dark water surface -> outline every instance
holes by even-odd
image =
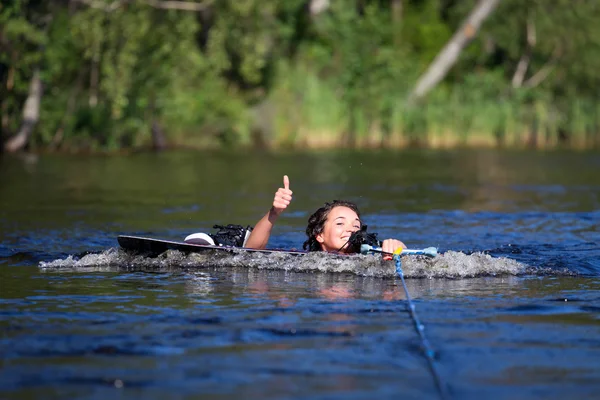
[[[341,198],[357,202],[371,231],[403,240],[411,248],[437,246],[443,254],[431,260],[406,257],[403,262],[409,292],[436,356],[435,365],[451,399],[597,398],[600,387],[600,154],[581,152],[420,151],[399,152],[328,152],[307,154],[227,153],[174,153],[107,157],[71,156],[42,156],[36,161],[0,156],[0,398],[192,398],[331,399],[440,398],[406,307],[406,296],[392,266],[373,256],[340,257],[311,255],[306,257],[251,255],[189,255],[173,252],[154,258],[125,254],[117,248],[116,235],[129,234],[179,240],[193,232],[210,232],[214,223],[254,224],[268,209],[284,173],[289,175],[295,200],[276,227],[270,243],[274,247],[301,248],[307,216],[325,201]]]

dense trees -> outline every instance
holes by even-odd
[[[600,58],[600,0],[213,0],[191,1],[145,0],[11,0],[0,5],[0,99],[2,140],[6,151],[23,149],[97,150],[170,145],[204,146],[239,145],[288,146],[399,146],[410,144],[437,146],[471,144],[549,147],[561,144],[580,147],[596,146],[600,140],[600,108],[597,89]],[[446,49],[463,36],[456,57],[442,68],[436,79],[427,81],[427,71],[437,69]],[[490,7],[476,27],[469,18],[480,8]],[[432,84],[423,92],[420,85],[425,81]]]

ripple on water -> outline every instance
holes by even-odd
[[[80,258],[73,256],[48,262],[40,262],[40,268],[44,270],[63,270],[86,271],[94,270],[135,271],[187,271],[205,268],[224,268],[239,267],[266,270],[279,270],[301,272],[349,273],[361,276],[392,278],[396,275],[394,262],[384,261],[379,256],[369,255],[337,255],[318,253],[311,253],[303,256],[274,253],[267,254],[238,251],[225,252],[221,251],[186,254],[178,251],[170,250],[156,257],[130,254],[120,249],[111,248],[100,253],[88,254]],[[448,251],[433,258],[421,256],[403,256],[402,261],[403,270],[406,278],[466,278],[484,276],[520,275],[530,274],[534,275],[573,274],[567,271],[561,271],[544,268],[532,267],[510,258],[493,256],[480,252],[469,254],[452,251]]]

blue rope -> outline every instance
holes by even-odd
[[[395,261],[396,271],[401,280],[407,300],[408,308],[409,312],[414,323],[414,326],[421,340],[422,349],[427,360],[430,371],[432,375],[441,398],[446,400],[448,397],[447,391],[445,385],[443,384],[435,366],[435,360],[436,354],[430,345],[429,342],[425,336],[424,331],[425,327],[419,320],[416,314],[415,307],[411,300],[404,278],[401,262],[401,258],[399,254],[394,254],[393,259]]]

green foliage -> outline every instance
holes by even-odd
[[[44,87],[40,120],[29,143],[36,148],[61,148],[67,150],[115,150],[125,147],[142,147],[151,145],[151,127],[158,122],[172,145],[217,146],[264,144],[271,146],[397,146],[412,144],[439,146],[468,144],[556,146],[562,144],[582,147],[600,142],[597,84],[600,78],[596,71],[600,63],[600,8],[596,0],[504,0],[444,80],[420,107],[406,107],[404,100],[418,79],[478,1],[402,0],[402,14],[393,15],[392,2],[377,0],[331,1],[328,9],[312,16],[305,0],[250,0],[188,1],[207,5],[203,12],[156,8],[160,2],[99,0],[84,2],[14,0],[0,8],[0,104],[4,115],[2,128],[8,134],[17,132],[33,69],[41,68]],[[516,68],[526,55],[528,62],[523,81],[513,85]]]
[[[408,2],[406,15],[402,23],[402,37],[406,46],[410,49],[413,60],[417,62],[420,68],[426,67],[433,59],[452,35],[453,31],[447,22],[443,21],[443,8],[442,1],[438,0],[427,0],[423,1],[418,1]]]

